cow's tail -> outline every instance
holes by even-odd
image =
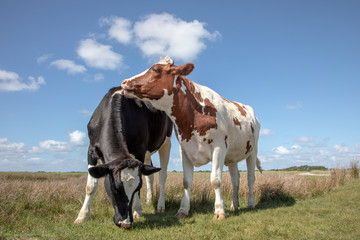
[[[261,166],[261,163],[258,157],[256,160],[256,165],[258,169],[260,172],[261,174],[263,170]]]

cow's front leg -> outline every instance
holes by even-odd
[[[79,224],[77,223],[82,223],[88,220],[90,213],[90,208],[92,200],[97,188],[98,184],[98,179],[93,177],[89,174],[88,173],[86,189],[86,194],[84,202],[82,207],[74,223]],[[88,168],[89,168],[94,166],[89,165]]]
[[[214,215],[213,219],[217,219],[220,220],[225,218],[226,217],[225,212],[224,205],[221,193],[222,181],[222,173],[224,164],[225,156],[224,148],[219,147],[215,147],[213,151],[212,162],[211,183],[212,186],[215,192],[215,205],[214,203],[215,208]]]
[[[239,202],[238,198],[239,190],[240,176],[237,163],[234,163],[229,165],[229,170],[231,178],[231,180],[233,188],[233,199],[230,210],[231,209],[233,211],[237,210],[239,206]]]
[[[190,160],[187,157],[180,145],[180,153],[182,161],[183,169],[183,179],[184,193],[183,198],[181,202],[180,208],[175,216],[178,218],[183,218],[187,217],[189,212],[190,206],[190,195],[193,179],[193,175],[194,167]]]

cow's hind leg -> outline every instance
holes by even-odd
[[[160,164],[161,169],[159,173],[159,178],[160,192],[157,207],[157,211],[160,212],[165,212],[165,184],[167,177],[167,169],[169,161],[171,145],[170,137],[166,137],[166,138],[163,144],[159,150]]]
[[[226,152],[222,150],[225,149],[218,146],[214,148],[212,156],[212,163],[211,180],[211,184],[215,192],[215,202],[214,206],[215,208],[213,220],[214,219],[222,220],[226,217],[225,212],[224,205],[221,193],[222,181],[222,174],[225,158]]]
[[[88,220],[90,213],[90,208],[92,200],[93,197],[96,191],[98,184],[98,179],[97,179],[93,177],[88,173],[86,189],[86,194],[84,202],[82,207],[74,223],[82,223]],[[93,167],[92,165],[88,165],[88,168]]]
[[[231,180],[233,188],[233,199],[230,210],[231,209],[233,211],[237,210],[239,206],[239,202],[238,197],[239,191],[240,175],[238,169],[238,165],[237,163],[233,163],[228,166],[231,178]]]
[[[255,208],[255,203],[254,199],[253,190],[255,179],[255,167],[257,158],[257,154],[255,150],[246,160],[247,166],[247,173],[249,193],[248,200],[248,208]]]

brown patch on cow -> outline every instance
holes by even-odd
[[[206,142],[206,138],[204,138],[203,141]]]
[[[211,144],[213,141],[213,139],[209,139],[208,142],[208,144]]]
[[[172,108],[172,116],[176,117],[175,123],[178,127],[179,134],[183,140],[189,141],[192,136],[193,130],[197,131],[200,136],[204,136],[208,130],[217,128],[216,115],[217,110],[216,110],[215,106],[211,103],[209,99],[203,99],[200,93],[195,93],[195,87],[191,81],[183,77],[179,76],[176,82],[176,88],[172,90],[174,94],[174,102]],[[185,86],[185,94],[181,88],[183,83]],[[199,103],[204,103],[204,106]]]
[[[231,101],[229,101],[232,103],[237,107],[242,116],[246,117],[247,113],[245,110],[245,106],[239,106],[241,105],[235,102]]]
[[[235,117],[233,120],[234,124],[240,127],[241,130],[242,126],[241,128],[241,122]]]
[[[228,148],[227,141],[228,136],[226,134],[225,139],[225,144],[226,148]]]
[[[251,151],[252,147],[249,140],[248,142],[247,140],[246,150],[245,154],[249,153]]]

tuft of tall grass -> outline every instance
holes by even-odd
[[[355,160],[355,159],[351,161],[350,164],[350,175],[351,177],[357,179],[355,178],[359,178],[359,160]]]

